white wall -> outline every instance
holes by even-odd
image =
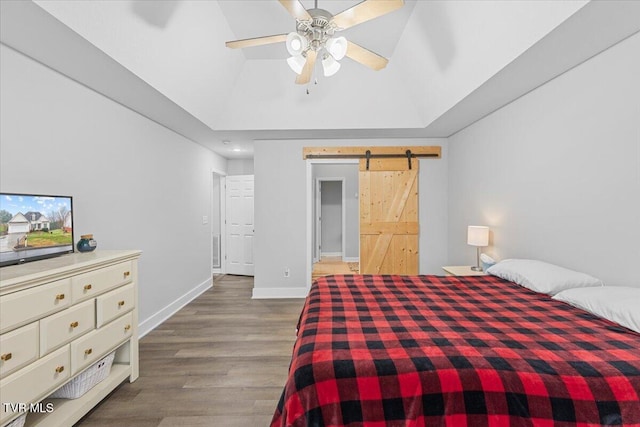
[[[0,187],[1,191],[71,195],[74,199],[74,231],[76,236],[93,232],[99,249],[141,249],[143,253],[140,262],[140,319],[147,330],[184,300],[185,296],[206,288],[211,283],[210,225],[202,225],[202,215],[211,216],[211,169],[225,170],[227,161],[208,150],[3,45],[0,45]]]
[[[254,170],[253,159],[228,159],[227,162],[227,175],[250,175],[254,174]]]
[[[442,159],[421,159],[419,176],[420,270],[421,274],[442,274],[440,268],[447,260],[447,139],[428,139],[322,140],[292,140],[262,141],[255,145],[254,159],[255,175],[255,196],[256,223],[254,255],[255,267],[254,297],[304,297],[307,293],[307,248],[307,216],[307,202],[306,163],[302,158],[302,149],[306,146],[344,146],[348,145],[365,146],[396,145],[438,145],[442,147]],[[290,276],[285,279],[283,271],[290,268]]]
[[[609,284],[640,286],[640,97],[640,33],[624,41],[451,137],[449,141],[449,260],[453,265],[474,263],[474,249],[466,245],[466,225],[489,225],[493,232],[493,245],[487,251],[501,259],[520,257],[541,259],[595,275]]]

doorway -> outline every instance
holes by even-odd
[[[315,228],[314,261],[313,259],[312,279],[322,276],[333,274],[350,274],[349,265],[345,260],[346,254],[346,246],[345,242],[346,228],[345,177],[322,177],[315,180],[315,215],[314,220]]]
[[[211,270],[213,275],[219,275],[224,273],[224,265],[223,261],[225,250],[224,222],[225,206],[225,181],[226,173],[214,169],[212,172],[211,212],[210,218],[203,218],[203,223],[209,222],[211,229]]]
[[[307,224],[308,240],[308,282],[310,287],[312,279],[322,275],[335,274],[352,274],[357,271],[359,256],[359,215],[358,192],[358,165],[357,160],[330,160],[308,160],[308,190],[307,194],[308,208]]]
[[[314,262],[317,262],[324,257],[330,257],[343,259],[345,255],[345,178],[317,178],[316,183],[316,207],[315,216],[316,240]]]

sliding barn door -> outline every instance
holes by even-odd
[[[360,202],[360,274],[394,274],[413,275],[418,274],[418,234],[419,230],[418,215],[418,170],[419,162],[412,158],[411,169],[406,158],[370,159],[368,171],[365,159],[360,160],[359,168]]]

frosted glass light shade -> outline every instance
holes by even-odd
[[[322,61],[324,76],[328,77],[333,75],[337,73],[341,66],[341,64],[334,59],[331,55],[327,55]]]
[[[289,66],[295,73],[299,75],[302,71],[306,62],[306,60],[302,55],[298,55],[296,56],[288,57],[287,62]]]
[[[468,226],[467,244],[473,246],[483,247],[488,246],[489,240],[489,228],[485,226]]]
[[[338,37],[334,38],[330,38],[326,43],[326,48],[333,58],[339,61],[345,56],[347,51],[348,43],[345,37]]]
[[[308,41],[306,38],[295,32],[292,32],[287,35],[286,43],[286,47],[288,51],[292,56],[296,56],[301,54],[307,49],[308,45]]]

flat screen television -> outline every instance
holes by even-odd
[[[0,267],[48,258],[74,252],[73,217],[72,196],[62,196],[7,193],[0,193]]]

